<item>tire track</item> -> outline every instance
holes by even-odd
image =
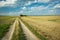
[[[38,38],[26,27],[21,20],[19,20],[21,24],[21,26],[23,30],[23,32],[24,32],[27,39],[28,40],[41,40]]]
[[[7,32],[7,34],[1,39],[4,40],[11,40],[14,32],[16,23],[18,20],[16,19],[14,23],[12,23],[14,24],[10,26],[9,32]]]

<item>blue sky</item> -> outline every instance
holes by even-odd
[[[60,15],[60,0],[0,0],[0,15],[18,15],[22,14],[29,15]]]

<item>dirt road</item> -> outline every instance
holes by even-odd
[[[24,32],[27,39],[28,40],[41,40],[38,38],[26,27],[21,20],[19,20],[21,24],[21,26],[23,30],[23,32]]]
[[[21,26],[25,35],[27,40],[41,40],[35,36],[23,23],[18,17],[13,24],[13,25],[10,26],[9,32],[7,32],[7,34],[1,39],[4,40],[11,40],[15,29],[17,22],[18,20],[21,24]]]
[[[1,39],[4,40],[11,40],[14,32],[16,23],[18,20],[16,19],[14,23],[12,23],[14,24],[10,26],[9,32],[7,32],[7,34]]]

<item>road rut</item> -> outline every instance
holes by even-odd
[[[27,39],[28,40],[41,40],[35,36],[24,24],[21,20],[19,20],[21,24],[22,30],[23,28],[23,32],[24,32]]]
[[[1,39],[4,40],[11,40],[15,29],[15,24],[16,26],[17,18],[14,23],[12,23],[14,24],[10,26],[9,32],[7,32],[7,34]]]

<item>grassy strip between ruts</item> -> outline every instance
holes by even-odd
[[[15,30],[13,35],[12,40],[26,40],[25,34],[24,33],[21,27],[20,21],[19,24],[16,25]]]
[[[1,40],[1,39],[6,33],[6,31],[7,33],[10,25],[11,24],[2,24],[4,25],[0,25],[0,40]]]
[[[22,22],[27,26],[29,30],[39,38],[42,40],[48,40],[46,38],[38,33],[37,32],[37,31],[32,28],[31,27],[30,25],[21,19]]]

